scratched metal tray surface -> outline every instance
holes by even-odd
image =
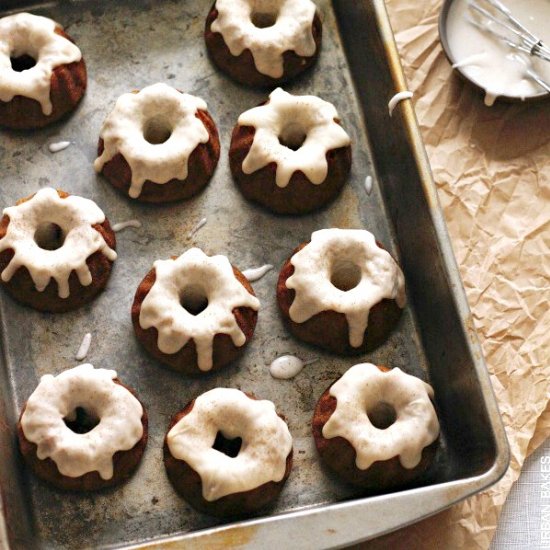
[[[44,130],[26,133],[0,132],[0,206],[5,207],[47,185],[96,200],[113,223],[136,218],[144,225],[118,233],[118,258],[107,290],[89,306],[69,314],[47,315],[22,307],[2,293],[0,297],[2,360],[0,386],[0,484],[3,519],[0,523],[0,546],[15,548],[73,548],[165,545],[180,542],[201,547],[273,548],[291,539],[293,548],[335,547],[374,537],[442,509],[498,480],[508,464],[507,445],[460,281],[411,105],[401,103],[391,119],[386,104],[396,91],[406,89],[383,1],[317,0],[324,19],[324,43],[318,66],[287,88],[291,93],[314,93],[335,104],[354,143],[352,178],[340,197],[324,211],[303,217],[276,217],[244,201],[232,182],[227,157],[231,131],[240,113],[264,100],[267,92],[247,89],[232,83],[209,63],[201,35],[210,1],[61,1],[38,5],[2,1],[3,15],[22,8],[52,17],[66,27],[84,53],[89,73],[89,90],[74,116]],[[75,353],[85,332],[94,335],[88,359],[94,366],[116,369],[123,381],[135,388],[150,413],[149,442],[141,467],[127,484],[109,491],[83,494],[60,493],[35,479],[20,463],[14,429],[17,415],[41,376],[76,366]],[[166,478],[162,460],[162,442],[170,416],[196,395],[217,386],[237,387],[270,400],[286,415],[294,440],[294,469],[281,497],[269,514],[238,523],[224,523],[196,512],[174,493]],[[314,404],[327,385],[355,363],[365,360],[397,367],[433,383],[442,429],[442,445],[430,474],[419,488],[367,498],[337,480],[319,464],[309,428]],[[369,229],[401,261],[408,284],[408,304],[399,327],[379,350],[359,358],[342,358],[322,353],[291,338],[278,315],[275,294],[277,271],[293,248],[317,229],[331,226]],[[191,246],[226,255],[241,270],[272,262],[276,267],[253,286],[262,304],[256,334],[239,362],[217,374],[189,380],[163,367],[145,354],[133,336],[129,310],[136,286],[155,260],[181,253]],[[173,206],[145,207],[118,194],[92,167],[100,125],[120,94],[161,80],[205,99],[221,133],[222,156],[213,180],[199,197]],[[271,379],[267,365],[283,352],[320,360],[306,367],[293,381]],[[48,150],[48,143],[69,139],[71,147],[53,156]],[[190,230],[205,216],[208,223],[190,238]],[[375,181],[370,195],[364,191],[366,175]]]

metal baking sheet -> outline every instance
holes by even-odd
[[[333,547],[373,537],[429,515],[497,481],[508,465],[508,448],[446,231],[411,105],[402,103],[390,119],[386,104],[396,91],[406,89],[383,0],[317,0],[324,19],[323,47],[318,65],[304,77],[285,88],[293,93],[314,93],[335,104],[354,143],[352,176],[342,195],[325,211],[302,217],[276,217],[246,202],[232,183],[227,157],[231,131],[240,113],[264,100],[267,92],[246,89],[231,82],[213,67],[206,55],[202,34],[209,1],[62,1],[30,6],[4,0],[2,15],[25,8],[60,21],[85,53],[90,85],[83,103],[71,118],[44,130],[26,133],[0,131],[0,207],[49,185],[96,200],[113,223],[137,218],[144,226],[118,233],[118,258],[107,290],[89,306],[69,314],[47,315],[22,307],[2,293],[0,300],[2,356],[0,394],[1,509],[0,544],[12,548],[157,547],[186,542],[201,547],[273,548],[290,539],[294,548]],[[24,469],[18,455],[14,428],[18,412],[44,373],[56,373],[76,365],[75,354],[86,331],[94,335],[87,360],[99,367],[116,369],[121,379],[135,388],[150,413],[149,443],[141,467],[127,484],[103,493],[72,494],[53,490]],[[216,386],[237,387],[273,401],[287,417],[295,444],[294,469],[271,515],[235,523],[224,523],[196,512],[174,493],[165,476],[161,448],[169,417],[196,395]],[[442,445],[429,481],[421,488],[368,498],[339,482],[320,466],[309,430],[315,401],[332,380],[361,359],[397,367],[433,383],[442,427]],[[359,358],[342,358],[320,352],[293,339],[284,327],[276,306],[275,287],[278,269],[294,247],[317,229],[332,226],[369,229],[401,262],[406,276],[409,302],[398,330],[375,352]],[[129,314],[135,288],[155,260],[181,253],[191,245],[228,256],[240,270],[271,263],[277,267],[253,285],[262,304],[255,336],[241,360],[219,374],[187,379],[159,365],[146,355],[134,338]],[[212,182],[199,197],[173,206],[145,207],[118,194],[92,167],[101,123],[120,94],[161,80],[205,99],[221,133],[222,157]],[[272,360],[283,352],[318,359],[291,381],[272,380],[267,369]],[[48,152],[48,143],[71,140],[71,147],[55,155]],[[205,216],[208,223],[191,238],[189,232]],[[369,174],[375,182],[369,196],[363,185]]]

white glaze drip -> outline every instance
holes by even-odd
[[[86,333],[83,339],[75,357],[79,361],[84,360],[88,354],[91,343],[92,337],[91,333]]]
[[[397,93],[392,97],[388,103],[388,109],[390,118],[393,116],[393,112],[395,108],[400,102],[413,97],[413,93],[410,91],[402,91]]]
[[[322,432],[324,438],[344,437],[356,450],[356,467],[364,471],[377,461],[383,461],[398,456],[401,464],[404,468],[411,469],[418,465],[422,456],[422,450],[436,440],[439,434],[439,424],[435,410],[430,400],[433,396],[433,389],[423,381],[396,368],[388,372],[382,372],[373,364],[366,363],[353,366],[330,388],[330,395],[337,399],[336,409],[324,426]],[[385,429],[376,428],[370,421],[367,411],[382,401],[394,407],[397,417],[395,422]]]
[[[316,46],[312,32],[312,25],[316,10],[315,4],[309,0],[217,0],[215,6],[219,14],[211,27],[212,31],[221,34],[232,55],[238,56],[247,48],[252,54],[256,69],[261,73],[274,78],[281,78],[283,74],[283,55],[285,51],[294,51],[298,56],[310,57],[315,54]],[[277,16],[276,23],[268,28],[258,28],[252,21],[254,13]]]
[[[373,183],[373,179],[370,175],[365,178],[364,186],[366,194],[370,196],[371,192],[372,194]]]
[[[484,104],[488,107],[489,107],[493,106],[495,102],[498,98],[500,94],[486,90],[485,93],[484,100]],[[522,100],[524,99],[523,97]]]
[[[57,142],[49,144],[48,148],[51,153],[56,153],[61,151],[65,149],[71,145],[71,141],[59,141],[61,142]]]
[[[184,181],[188,174],[188,159],[198,145],[209,141],[209,133],[202,122],[196,115],[199,110],[207,111],[207,105],[202,99],[179,91],[163,83],[158,83],[147,87],[136,93],[126,93],[119,97],[112,112],[107,117],[99,134],[104,143],[104,151],[94,162],[95,170],[100,173],[105,164],[117,154],[121,154],[129,165],[132,173],[131,185],[128,193],[133,199],[140,196],[144,182],[148,180],[160,185],[175,179]],[[145,136],[152,126],[157,134],[162,134],[168,139],[161,143],[150,143]]]
[[[384,299],[395,299],[398,306],[403,308],[406,302],[404,279],[401,270],[388,252],[377,246],[374,236],[365,230],[338,229],[334,228],[315,231],[311,237],[311,242],[293,256],[290,261],[294,268],[294,274],[286,280],[286,287],[297,292],[289,311],[290,317],[295,323],[303,323],[320,312],[330,310],[345,314],[349,327],[349,341],[351,346],[358,347],[362,345],[370,311],[372,307]],[[356,286],[346,291],[338,288],[332,284],[331,279],[334,273],[340,270],[344,265],[354,266],[359,272]]]
[[[9,102],[16,96],[21,96],[35,100],[40,103],[44,115],[52,115],[52,104],[50,98],[51,78],[54,69],[59,66],[80,61],[82,56],[78,47],[68,40],[55,32],[59,25],[51,19],[26,13],[21,13],[0,18],[0,101]],[[29,69],[21,72],[13,70],[10,58],[16,58],[25,55],[29,55],[35,59],[36,65]]]
[[[456,62],[453,67],[459,67],[461,72],[486,91],[485,104],[490,107],[499,96],[504,95],[520,99],[544,93],[544,89],[528,76],[528,69],[534,70],[544,80],[550,83],[550,63],[542,59],[515,51],[503,42],[489,33],[491,29],[502,34],[506,34],[506,30],[490,22],[468,7],[468,0],[454,0],[450,7],[447,19],[447,34],[450,52]],[[550,2],[546,0],[504,0],[503,3],[519,21],[546,44],[550,44]],[[481,29],[471,24],[468,20],[474,20],[482,25]],[[515,40],[514,36],[510,33],[510,37]]]
[[[118,232],[128,228],[141,228],[142,226],[141,222],[140,221],[136,219],[131,219],[133,220],[129,220],[121,222],[115,223],[112,227],[113,232]]]
[[[248,269],[242,272],[246,279],[250,282],[254,282],[262,278],[268,272],[273,269],[273,264],[266,264],[260,267]]]
[[[97,471],[103,480],[111,479],[113,475],[113,455],[118,451],[124,451],[133,448],[143,435],[142,417],[143,409],[138,400],[125,388],[113,381],[118,376],[114,370],[94,369],[91,364],[83,364],[63,372],[57,376],[49,375],[43,376],[39,384],[28,400],[20,422],[26,439],[37,445],[37,457],[42,460],[49,457],[55,462],[60,473],[69,477],[78,477],[90,472]],[[77,407],[81,407],[98,418],[100,422],[95,428],[84,434],[74,433],[64,422],[64,418],[74,418],[74,412]]]
[[[177,459],[184,461],[201,476],[203,498],[210,502],[227,495],[251,490],[271,481],[278,482],[283,479],[286,468],[286,459],[292,448],[292,437],[285,422],[277,414],[272,401],[251,399],[238,389],[215,388],[197,397],[191,412],[182,418],[167,434],[167,443],[171,454]],[[240,452],[236,457],[232,458],[212,448],[219,430],[228,439],[242,438],[243,442]]]
[[[290,355],[283,355],[276,358],[271,364],[269,370],[272,377],[278,379],[290,379],[299,374],[306,364],[298,357]]]
[[[228,334],[232,339],[234,345],[239,347],[245,345],[246,337],[239,327],[233,314],[233,309],[240,307],[247,307],[257,311],[260,304],[259,300],[248,292],[235,277],[229,260],[224,256],[219,255],[210,257],[197,248],[191,248],[175,260],[159,260],[154,263],[156,280],[142,303],[139,322],[143,329],[154,327],[158,330],[158,348],[165,354],[175,354],[192,339],[196,345],[199,369],[208,372],[212,367],[213,340],[216,334]],[[180,300],[186,289],[192,289],[197,296],[205,297],[208,301],[207,307],[197,315],[193,315],[181,306]]]
[[[326,179],[328,172],[327,151],[350,145],[351,141],[344,129],[337,123],[338,113],[333,105],[315,96],[294,96],[279,88],[271,93],[267,104],[254,108],[241,114],[238,120],[239,126],[250,126],[255,128],[253,143],[242,165],[242,169],[245,174],[250,174],[273,162],[277,164],[276,173],[276,186],[283,188],[288,185],[294,172],[302,171],[312,184],[319,185]],[[298,150],[294,150],[281,144],[280,136],[294,137],[305,134],[305,140]]]
[[[20,267],[26,267],[38,291],[43,292],[52,278],[57,282],[59,298],[69,297],[69,276],[74,271],[77,275],[81,285],[86,286],[92,284],[92,276],[85,261],[98,250],[113,262],[118,255],[107,244],[100,233],[91,226],[105,222],[105,215],[93,201],[73,195],[63,198],[59,197],[57,191],[51,188],[42,188],[29,200],[16,206],[4,209],[3,214],[10,218],[6,234],[0,241],[0,252],[12,248],[15,253],[8,265],[1,273],[1,281],[8,282]],[[65,236],[63,245],[55,250],[46,250],[39,247],[35,240],[35,234],[40,226],[48,223],[58,224]]]
[[[207,222],[207,218],[205,217],[201,219],[189,233],[188,236],[189,239],[193,238],[195,235],[201,228],[205,226]]]

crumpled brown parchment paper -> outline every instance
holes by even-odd
[[[488,549],[494,534],[501,509],[513,483],[519,476],[525,457],[550,435],[550,233],[550,100],[533,104],[497,104],[491,108],[485,107],[480,94],[453,74],[439,43],[437,26],[441,0],[388,0],[387,5],[410,89],[415,93],[413,100],[464,284],[502,415],[511,449],[511,466],[502,480],[490,489],[426,520],[361,546],[370,549]]]

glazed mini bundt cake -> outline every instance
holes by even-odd
[[[236,81],[249,86],[273,87],[296,77],[312,66],[318,58],[322,36],[322,24],[315,4],[309,0],[216,0],[207,17],[205,28],[205,40],[209,55],[216,66]]]
[[[115,235],[104,213],[93,201],[50,188],[43,188],[32,196],[22,199],[14,206],[4,209],[0,224],[0,284],[18,301],[40,311],[63,312],[75,309],[89,302],[104,289],[110,276],[113,263],[117,257]]]
[[[16,129],[29,129],[42,127],[58,120],[74,109],[84,95],[87,84],[87,76],[85,62],[79,49],[73,42],[72,38],[63,31],[59,24],[47,18],[26,13],[18,13],[0,19],[0,126]]]
[[[278,414],[272,401],[258,399],[237,389],[215,388],[197,397],[172,418],[165,440],[164,449],[164,461],[169,480],[180,495],[197,510],[220,517],[231,517],[249,515],[269,505],[278,497],[290,473],[292,465],[292,438],[283,416]]]
[[[153,357],[183,374],[199,374],[219,369],[236,359],[242,352],[254,333],[260,303],[247,279],[224,255],[208,256],[199,248],[191,248],[179,257],[155,262],[152,270],[147,274],[138,287],[132,308],[132,320],[137,339]]]
[[[372,350],[384,342],[399,320],[406,301],[404,279],[401,270],[390,254],[379,245],[372,234],[365,230],[341,229],[334,228],[314,231],[309,242],[300,244],[282,267],[277,284],[277,296],[280,309],[292,333],[301,340],[338,354],[354,355]]]
[[[207,110],[207,105],[202,99],[179,91],[165,84],[158,83],[133,93],[126,93],[119,97],[113,110],[106,119],[101,130],[98,148],[98,157],[94,164],[96,171],[102,173],[115,188],[134,199],[144,202],[161,203],[187,199],[201,191],[208,183],[216,167],[220,152],[220,145],[216,126]]]
[[[79,491],[88,491],[106,488],[120,483],[129,478],[140,463],[147,442],[148,432],[148,420],[146,411],[131,389],[122,384],[113,370],[96,369],[90,364],[83,364],[56,375],[45,375],[23,407],[18,424],[18,438],[21,453],[26,463],[37,476],[60,489]]]
[[[324,463],[341,478],[347,482],[375,493],[406,487],[419,480],[433,462],[438,445],[440,426],[433,403],[434,393],[432,387],[423,381],[396,368],[391,369],[364,362],[352,367],[323,393],[316,406],[312,424],[313,434],[319,454]]]
[[[294,96],[279,88],[271,93],[267,102],[241,114],[233,131],[229,156],[232,174],[241,192],[247,199],[259,204],[278,214],[304,214],[320,208],[335,199],[346,182],[351,166],[351,139],[340,124],[338,113],[333,105],[315,96]]]

